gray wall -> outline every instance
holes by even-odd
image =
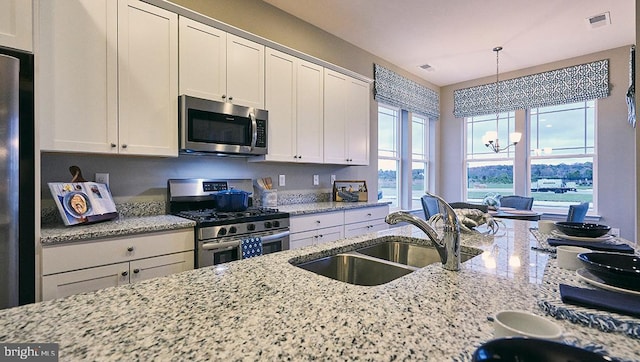
[[[580,57],[538,66],[500,75],[502,80],[609,58],[610,96],[597,101],[597,127],[596,144],[598,156],[596,174],[597,180],[598,214],[602,217],[601,222],[619,228],[622,236],[630,240],[636,240],[636,222],[637,218],[636,189],[635,130],[627,123],[627,108],[625,96],[629,83],[629,47],[626,46]],[[464,119],[458,119],[453,116],[453,90],[494,82],[493,78],[484,78],[452,85],[441,88],[441,108],[440,139],[448,141],[440,150],[441,161],[438,174],[437,191],[447,199],[461,199],[464,182],[460,176],[463,169],[463,131]]]

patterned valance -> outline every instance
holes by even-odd
[[[374,97],[377,101],[409,111],[414,112],[433,119],[439,119],[439,93],[421,85],[377,64],[374,64],[374,77],[375,81],[374,88]]]
[[[498,110],[501,112],[570,103],[593,99],[603,98],[609,96],[609,88],[608,59],[593,62],[507,80],[499,82],[499,99]],[[456,118],[468,117],[496,113],[496,82],[493,83],[454,91],[454,114]]]

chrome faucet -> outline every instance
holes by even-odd
[[[437,199],[439,205],[439,209],[443,210],[444,228],[444,232],[441,238],[434,228],[426,221],[416,216],[404,211],[398,211],[390,214],[384,219],[388,224],[393,225],[399,222],[407,222],[417,227],[424,232],[434,244],[440,256],[444,269],[454,271],[459,271],[461,266],[460,249],[460,229],[457,217],[453,209],[448,203],[438,196],[427,193],[427,195],[431,196]]]

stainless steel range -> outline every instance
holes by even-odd
[[[169,179],[167,188],[169,213],[196,221],[195,234],[195,267],[199,268],[242,259],[242,242],[250,238],[260,238],[262,247],[262,254],[266,254],[289,249],[289,214],[272,208],[253,207],[250,198],[248,207],[244,210],[239,209],[235,211],[220,211],[216,209],[216,192],[232,189],[253,192],[252,180],[241,179],[233,180],[198,179]]]

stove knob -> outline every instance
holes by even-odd
[[[267,228],[271,228],[272,225],[271,222],[267,221],[264,223],[264,227]]]
[[[218,232],[218,236],[223,236],[227,234],[225,233],[227,233],[225,228],[220,228],[220,230]]]
[[[273,227],[280,227],[280,225],[279,221],[273,221]]]
[[[229,233],[232,234],[237,232],[237,228],[234,226],[233,226],[229,228]]]
[[[254,228],[256,228],[254,224],[248,224],[247,226],[247,230],[252,231],[256,229]]]

